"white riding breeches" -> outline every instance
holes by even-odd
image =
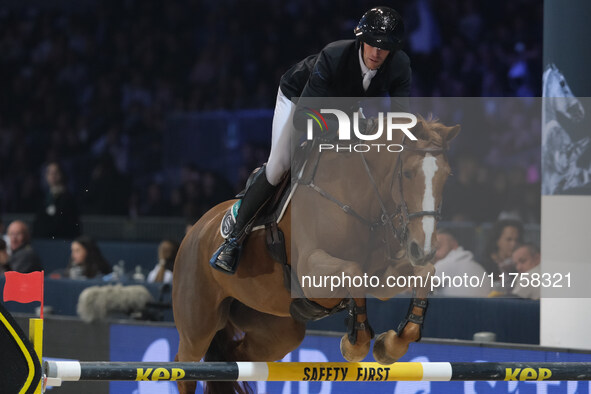
[[[266,176],[269,183],[276,186],[280,181],[285,172],[289,170],[291,165],[291,138],[293,134],[293,117],[297,106],[283,94],[279,88],[277,97],[272,126],[272,142],[271,149],[266,168]]]

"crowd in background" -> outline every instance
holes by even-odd
[[[167,130],[167,115],[180,112],[264,108],[273,109],[279,78],[290,65],[319,50],[328,42],[352,37],[352,31],[362,13],[375,4],[365,0],[327,1],[221,1],[183,0],[168,2],[130,0],[85,1],[74,8],[0,6],[0,205],[0,212],[35,212],[43,221],[59,203],[58,196],[68,199],[67,207],[77,207],[73,214],[157,215],[175,215],[196,218],[215,203],[232,196],[243,184],[232,185],[218,174],[201,170],[190,163],[179,170],[181,183],[172,187],[161,181],[162,142]],[[490,3],[471,0],[406,0],[392,3],[405,17],[407,36],[405,50],[410,55],[413,72],[413,96],[541,96],[542,0],[503,0]],[[534,125],[523,125],[517,121],[490,140],[475,139],[482,154],[457,153],[452,159],[455,176],[450,179],[444,217],[448,220],[495,221],[501,213],[530,222],[539,222],[539,165],[535,156],[525,162],[517,160],[509,169],[500,152],[514,152],[513,158],[540,142]],[[267,156],[262,152],[255,163],[248,157],[241,179]],[[60,183],[51,185],[50,172],[59,171]],[[481,198],[492,202],[482,209]]]
[[[45,270],[50,278],[57,279],[63,278],[81,280],[101,278],[106,281],[123,281],[129,279],[142,282],[146,281],[152,283],[171,283],[174,264],[179,247],[179,242],[166,238],[159,243],[156,256],[151,259],[157,263],[147,276],[142,272],[142,266],[136,265],[134,274],[125,271],[125,261],[120,259],[116,266],[104,256],[99,245],[92,236],[81,235],[71,240],[70,245],[69,262],[65,262],[60,268],[45,266],[32,241],[32,236],[29,226],[21,220],[14,220],[6,227],[6,236],[4,236],[4,223],[0,220],[0,273],[1,280],[6,272],[12,271],[20,273],[28,273]]]
[[[534,286],[518,286],[505,284],[518,273],[540,274],[540,250],[536,243],[524,243],[525,236],[522,221],[511,219],[496,221],[487,236],[486,248],[478,257],[462,244],[453,229],[439,227],[437,234],[437,247],[433,261],[439,279],[435,295],[453,297],[486,297],[509,296],[538,299],[540,295],[539,289]],[[30,230],[26,223],[15,219],[7,228],[7,242],[0,237],[0,280],[8,270],[23,273],[49,269],[49,277],[55,279],[72,279],[76,280],[99,279],[109,282],[129,281],[172,284],[175,259],[179,249],[179,243],[171,239],[164,239],[158,244],[157,255],[153,259],[156,263],[147,276],[142,271],[142,266],[137,265],[134,272],[125,272],[125,262],[121,259],[117,265],[112,265],[104,256],[99,246],[92,237],[85,235],[78,236],[71,241],[69,263],[56,270],[44,266],[32,243]],[[452,285],[449,278],[463,275],[478,278],[486,276],[491,279],[486,285],[472,286],[466,284],[462,286]],[[3,224],[0,220],[0,233],[3,233]],[[192,226],[188,226],[186,231],[190,231]]]

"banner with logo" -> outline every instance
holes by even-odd
[[[555,394],[568,393],[591,394],[591,382],[548,382],[532,380],[520,381],[520,371],[513,371],[516,380],[491,382],[283,382],[252,382],[258,393],[279,394],[305,394],[320,393],[325,394],[392,393],[396,394],[461,393],[479,394],[506,393],[550,393]],[[461,361],[465,362],[494,361],[591,361],[591,353],[570,353],[553,350],[538,350],[496,347],[489,347],[478,345],[470,346],[463,342],[457,345],[430,343],[420,343],[412,344],[409,351],[401,361],[432,362],[443,361]],[[111,361],[173,361],[178,348],[178,335],[174,327],[115,325],[111,327]],[[333,362],[343,361],[339,348],[340,337],[313,335],[308,335],[298,349],[287,355],[282,361]],[[156,377],[146,373],[144,382],[110,382],[110,392],[120,394],[145,394],[178,393],[176,383],[151,381]],[[202,392],[202,383],[198,384],[198,392]],[[374,361],[370,356],[365,361]]]

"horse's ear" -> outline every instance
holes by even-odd
[[[442,130],[441,134],[443,139],[448,143],[456,137],[460,131],[461,127],[460,125],[454,125],[456,126],[449,127]]]

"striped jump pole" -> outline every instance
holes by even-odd
[[[367,362],[354,363],[338,362],[203,362],[196,363],[170,362],[90,362],[68,361],[45,361],[44,366],[45,376],[54,381],[176,381],[180,380],[193,381],[530,381],[534,380],[547,381],[591,380],[591,362],[487,362],[479,363],[457,362],[401,362],[389,365]]]

